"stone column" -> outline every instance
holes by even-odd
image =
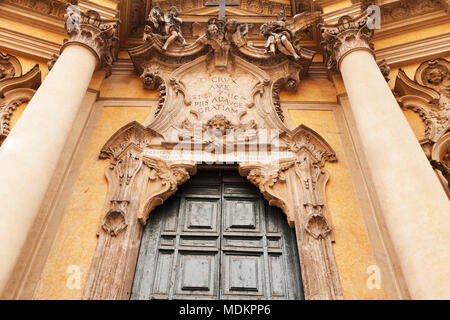
[[[374,184],[381,206],[382,212],[411,295],[413,299],[450,299],[450,205],[445,193],[431,167],[411,128],[378,67],[374,57],[373,45],[370,43],[373,33],[367,25],[371,14],[365,13],[353,19],[348,16],[341,17],[336,25],[320,25],[329,67],[341,72],[347,92],[369,173]]]
[[[69,39],[65,40],[61,48],[60,55],[48,75],[34,95],[23,114],[0,149],[0,204],[1,208],[0,221],[0,296],[8,280],[11,276],[19,254],[39,209],[75,119],[78,113],[95,68],[110,67],[114,56],[117,40],[117,21],[103,21],[95,10],[81,13],[79,24],[68,30]]]

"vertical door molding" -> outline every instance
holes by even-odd
[[[135,121],[119,130],[106,144],[101,151],[100,158],[110,158],[110,164],[107,168],[105,173],[108,183],[108,193],[104,211],[104,216],[98,231],[98,241],[88,275],[84,291],[83,299],[129,299],[134,276],[143,227],[149,214],[156,206],[160,205],[177,190],[177,186],[188,180],[191,175],[196,173],[196,166],[194,162],[169,162],[156,158],[145,156],[142,146],[158,138],[156,133],[145,128]]]
[[[294,158],[275,162],[269,164],[255,163],[242,163],[239,168],[240,174],[247,177],[249,181],[256,185],[270,204],[279,207],[286,215],[289,225],[296,228],[296,232],[299,252],[303,283],[305,297],[307,300],[324,299],[332,300],[343,299],[337,268],[332,247],[332,227],[330,219],[326,212],[325,188],[329,175],[324,166],[326,161],[337,161],[335,153],[325,140],[312,130],[304,126],[300,126],[295,130],[293,136],[283,138],[289,146],[289,150],[295,154]]]

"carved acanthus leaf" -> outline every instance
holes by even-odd
[[[84,12],[78,9],[70,15],[66,14],[65,17],[67,20],[65,27],[69,38],[64,40],[60,52],[61,52],[68,46],[74,43],[85,45],[94,52],[98,61],[97,67],[105,69],[107,73],[107,77],[111,72],[112,64],[116,59],[118,51],[118,26],[121,22],[117,19],[107,20],[102,19],[99,13],[93,10],[88,10]]]
[[[150,157],[145,156],[144,159],[145,166],[149,169],[148,182],[149,186],[147,188],[148,191],[140,205],[140,209],[138,215],[138,220],[145,225],[149,215],[155,208],[161,204],[177,191],[178,187],[189,179],[191,174],[196,174],[196,167],[195,162],[185,163],[170,163],[158,158]]]
[[[322,44],[328,68],[337,71],[339,70],[339,64],[346,55],[355,50],[366,50],[374,54],[374,47],[371,42],[373,35],[373,29],[368,27],[368,23],[373,17],[376,11],[366,12],[357,17],[353,18],[347,15],[340,17],[337,23],[332,25],[323,24],[319,24],[322,36],[324,40]]]
[[[288,198],[288,187],[286,183],[286,171],[295,164],[293,159],[288,159],[286,160],[282,160],[268,164],[256,163],[242,163],[239,167],[239,172],[242,176],[246,176],[251,183],[258,187],[264,198],[268,201],[269,205],[278,207],[286,214],[288,222],[290,226],[294,225],[295,218],[291,203]],[[274,187],[278,184],[282,184],[281,189],[276,191]]]

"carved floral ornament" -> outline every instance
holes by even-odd
[[[340,17],[337,23],[333,25],[319,24],[323,40],[322,45],[327,63],[327,67],[331,70],[338,71],[340,63],[345,56],[355,50],[366,50],[373,54],[375,58],[373,43],[370,42],[373,36],[373,30],[367,26],[373,17],[376,12],[367,10],[359,16],[353,18],[347,15]]]
[[[18,59],[10,55],[0,54],[0,146],[8,135],[10,131],[10,120],[15,110],[21,105],[31,100],[35,92],[41,83],[41,73],[38,65],[35,65],[31,70],[24,74],[22,74],[22,68]]]
[[[449,173],[450,137],[450,62],[444,59],[438,59],[423,62],[416,71],[414,81],[408,78],[405,72],[400,69],[396,80],[394,92],[401,107],[406,110],[410,109],[419,114],[425,124],[425,138],[420,142],[433,167],[438,171],[449,192],[448,184],[450,177]]]
[[[84,46],[90,50],[97,58],[97,69],[105,69],[108,77],[111,73],[112,64],[116,59],[118,51],[118,26],[120,23],[120,19],[114,19],[108,20],[102,19],[98,12],[93,10],[81,11],[78,6],[67,3],[67,11],[64,17],[66,21],[64,26],[69,37],[68,39],[64,39],[60,51],[61,54],[67,46],[75,44]],[[59,56],[53,55],[52,59],[47,63],[49,70],[52,68]]]

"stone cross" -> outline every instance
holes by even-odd
[[[237,6],[240,4],[237,2],[229,2],[225,0],[220,0],[218,1],[210,2],[206,2],[206,6],[219,6],[219,19],[221,18],[225,18],[226,14],[226,6]]]

